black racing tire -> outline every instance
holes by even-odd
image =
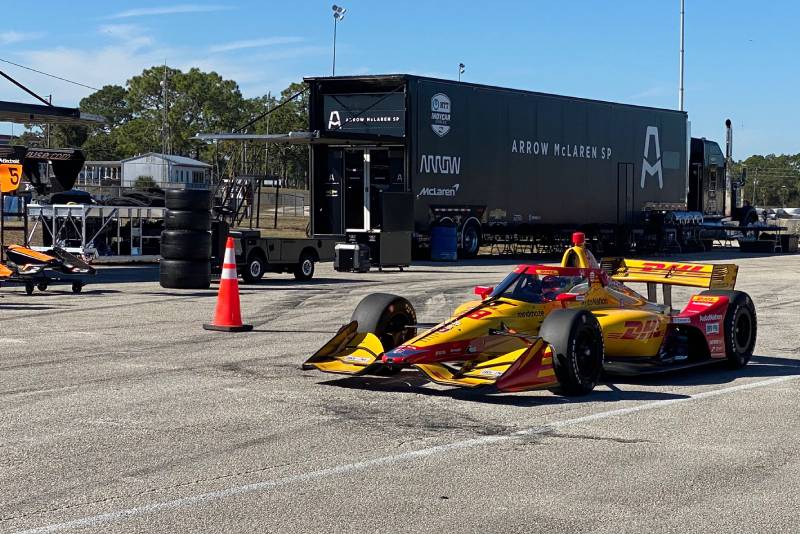
[[[73,281],[71,285],[71,289],[74,294],[82,293],[81,292],[82,290],[84,285],[82,282],[78,281]]]
[[[263,277],[265,272],[266,272],[267,262],[266,258],[261,250],[252,250],[249,254],[245,265],[241,273],[242,278],[245,283],[256,283]]]
[[[211,227],[211,216],[209,211],[197,211],[173,210],[167,209],[165,212],[165,230],[172,230],[208,231]]]
[[[351,320],[358,322],[357,333],[373,333],[379,338],[383,346],[384,351],[388,351],[400,345],[415,335],[415,329],[404,328],[417,323],[416,313],[410,302],[405,298],[390,294],[382,293],[373,293],[362,299],[351,316]]]
[[[209,190],[186,189],[168,189],[165,193],[165,208],[172,210],[201,211],[208,212],[211,208],[211,194]]]
[[[566,309],[551,311],[542,324],[539,334],[553,349],[553,365],[559,384],[553,391],[570,396],[589,394],[599,382],[603,369],[604,349],[602,331],[597,319],[588,310]]]
[[[36,284],[36,288],[40,291],[46,291],[48,288],[48,283],[43,281]]]
[[[746,292],[728,290],[708,290],[700,293],[700,295],[711,296],[724,296],[728,298],[729,303],[723,323],[726,354],[728,365],[735,370],[747,365],[753,354],[757,337],[757,317],[755,307],[752,300]]]
[[[466,222],[461,233],[461,245],[460,249],[462,258],[475,258],[478,254],[480,249],[482,236],[480,224],[473,220]]]
[[[25,290],[26,294],[30,296],[34,293],[35,288],[35,284],[32,282],[26,282],[25,285]]]
[[[184,289],[206,289],[210,288],[211,278],[210,262],[208,260],[200,261],[163,259],[160,263],[160,283],[163,288]]]
[[[305,250],[301,255],[298,262],[293,271],[294,277],[298,280],[306,281],[312,279],[315,271],[315,262],[316,260],[315,255]]]
[[[185,260],[208,260],[211,256],[211,233],[204,231],[178,230],[166,230],[161,233],[160,250],[161,257],[166,259]]]

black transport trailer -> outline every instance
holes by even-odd
[[[736,215],[735,185],[725,174],[725,158],[716,142],[692,138],[686,112],[613,103],[406,75],[306,78],[310,91],[310,130],[316,134],[311,143],[312,230],[314,235],[380,242],[382,232],[406,230],[418,246],[428,246],[432,225],[446,221],[457,224],[460,255],[473,256],[488,241],[506,238],[553,241],[575,229],[585,230],[598,245],[615,245],[619,248],[660,244],[665,239],[699,243],[703,220]],[[391,195],[411,197],[409,203],[385,201]]]

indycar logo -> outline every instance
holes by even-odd
[[[658,128],[654,126],[648,126],[646,130],[642,168],[640,184],[640,188],[644,189],[647,176],[657,175],[659,185],[659,189],[663,189],[663,177],[661,153]],[[656,161],[653,165],[649,161],[650,143],[651,138],[654,139],[655,155]]]
[[[436,93],[431,99],[431,127],[434,133],[440,137],[444,137],[450,130],[450,122],[451,102],[449,97],[445,94],[441,93]]]

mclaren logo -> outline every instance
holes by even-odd
[[[644,189],[647,176],[657,175],[660,189],[663,189],[663,176],[661,154],[658,128],[654,126],[648,126],[646,130],[642,168],[640,185],[640,189]],[[651,137],[654,141],[655,153],[655,163],[651,164],[649,160],[650,144]]]
[[[455,197],[459,189],[460,184],[455,184],[450,187],[441,188],[437,187],[425,187],[420,190],[416,198],[425,197]]]

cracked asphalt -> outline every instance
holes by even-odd
[[[686,260],[734,261],[740,265],[738,289],[749,292],[758,308],[759,334],[754,361],[740,372],[717,366],[636,379],[612,379],[587,397],[567,399],[546,391],[495,395],[429,385],[412,371],[392,377],[343,377],[299,370],[299,365],[344,323],[361,297],[376,291],[405,295],[417,308],[419,322],[441,321],[479,285],[496,284],[518,260],[489,259],[453,264],[420,264],[405,272],[335,273],[329,263],[318,266],[316,281],[301,284],[284,275],[268,275],[260,284],[241,287],[242,313],[255,331],[239,335],[203,331],[213,314],[216,292],[165,290],[157,285],[157,267],[104,268],[96,281],[76,297],[63,285],[29,297],[18,287],[0,287],[0,532],[537,532],[799,532],[800,528],[800,263],[797,254],[761,257],[730,252],[686,256]],[[689,291],[675,291],[675,303],[686,301]]]

